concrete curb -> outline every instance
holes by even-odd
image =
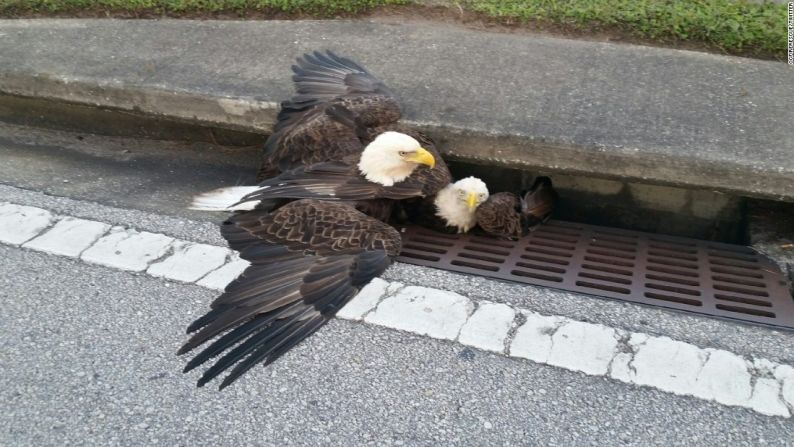
[[[794,178],[789,172],[770,172],[731,162],[712,162],[706,167],[693,167],[690,157],[655,156],[629,148],[607,150],[597,146],[584,147],[571,144],[556,144],[537,137],[488,133],[436,123],[402,120],[408,124],[426,131],[438,141],[445,156],[458,160],[480,164],[537,170],[621,180],[629,182],[665,184],[794,202]],[[278,103],[251,98],[219,97],[191,92],[109,82],[105,83],[35,74],[0,73],[0,92],[5,94],[135,113],[191,124],[213,126],[248,132],[269,134],[279,108]],[[742,184],[739,174],[752,176],[752,183]],[[677,179],[671,180],[666,174],[675,173]]]
[[[445,156],[474,163],[723,192],[794,202],[794,159],[785,155],[794,149],[794,131],[771,121],[776,115],[782,123],[794,118],[794,111],[784,105],[794,99],[794,87],[778,78],[787,68],[783,64],[675,50],[472,31],[446,25],[389,24],[366,21],[232,22],[75,20],[0,21],[0,50],[10,50],[0,58],[0,93],[130,112],[183,122],[261,133],[269,132],[278,108],[277,101],[289,96],[288,62],[297,54],[314,48],[331,48],[358,58],[403,97],[406,121],[425,130],[435,138]],[[54,39],[64,39],[64,48],[38,51],[32,58],[14,43]],[[516,71],[505,74],[463,65],[466,56],[481,59],[476,62]],[[87,36],[92,53],[75,52],[69,41]],[[406,70],[398,59],[415,53],[422,70]],[[219,62],[218,46],[236,57]],[[249,48],[263,39],[268,39],[270,48]],[[199,48],[184,44],[199,38]],[[429,92],[438,93],[441,99],[427,98]],[[436,72],[445,74],[450,79],[439,79]],[[239,59],[239,67],[228,62]],[[463,68],[471,73],[455,73]]]
[[[216,97],[199,93],[172,89],[165,85],[160,89],[151,87],[111,81],[101,82],[90,79],[82,79],[44,74],[0,73],[0,92],[11,95],[138,113],[189,123],[222,127],[237,130],[269,133],[274,123],[279,104],[252,98]]]

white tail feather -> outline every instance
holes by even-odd
[[[261,188],[257,186],[240,186],[236,187],[226,187],[217,189],[194,196],[193,201],[189,209],[193,210],[216,211],[227,211],[252,210],[257,205],[259,201],[252,201],[243,203],[236,205],[244,196]]]

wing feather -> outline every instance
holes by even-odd
[[[282,103],[273,132],[266,142],[262,164],[256,178],[260,181],[297,166],[324,161],[335,161],[351,154],[359,153],[363,147],[354,129],[339,122],[328,115],[327,110],[338,105],[348,109],[363,126],[377,126],[396,122],[401,116],[399,104],[385,85],[361,66],[347,58],[342,58],[329,51],[325,53],[304,54],[292,68],[296,93],[292,99]]]
[[[519,239],[522,235],[522,217],[519,211],[519,198],[514,194],[507,192],[500,192],[492,195],[483,203],[477,208],[476,213],[477,222],[481,229],[493,236],[510,239]]]
[[[225,371],[232,370],[221,384],[221,388],[229,385],[256,364],[269,364],[322,326],[370,280],[383,272],[400,249],[400,234],[388,225],[360,213],[352,205],[312,200],[297,200],[271,213],[256,210],[235,215],[224,224],[221,231],[233,247],[242,249],[240,256],[252,263],[211,305],[211,310],[188,327],[188,332],[196,332],[178,352],[185,353],[218,337],[186,364],[185,371],[189,371],[216,357],[221,356],[199,379],[198,384],[202,386]]]
[[[292,67],[294,73],[293,80],[295,84],[297,95],[293,98],[293,102],[311,106],[326,102],[341,97],[359,95],[379,96],[385,100],[393,99],[393,95],[383,82],[378,79],[361,66],[349,59],[339,57],[329,50],[324,54],[316,51],[312,54],[306,54],[301,58],[297,58],[297,64]]]

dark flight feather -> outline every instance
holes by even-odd
[[[214,358],[219,357],[198,381],[199,387],[226,371],[232,370],[220,385],[226,387],[256,364],[269,364],[322,326],[366,284],[385,270],[401,249],[400,235],[395,229],[358,211],[351,204],[304,199],[291,202],[270,213],[260,210],[249,211],[232,216],[222,227],[222,234],[250,265],[211,305],[211,310],[188,327],[188,333],[195,333],[178,352],[182,354],[218,337],[188,362],[184,371],[190,371]]]
[[[360,124],[367,127],[375,127],[394,123],[400,119],[401,114],[398,102],[382,82],[356,63],[346,58],[339,57],[329,51],[325,53],[304,54],[292,68],[296,93],[291,100],[282,102],[273,132],[266,142],[262,164],[257,175],[258,182],[297,166],[326,161],[336,161],[348,155],[360,153],[363,147],[354,127],[346,126],[328,112],[335,107],[341,107],[349,111]]]

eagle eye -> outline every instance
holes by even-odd
[[[407,153],[406,151],[400,151],[398,152],[400,156],[404,156],[408,154]]]

